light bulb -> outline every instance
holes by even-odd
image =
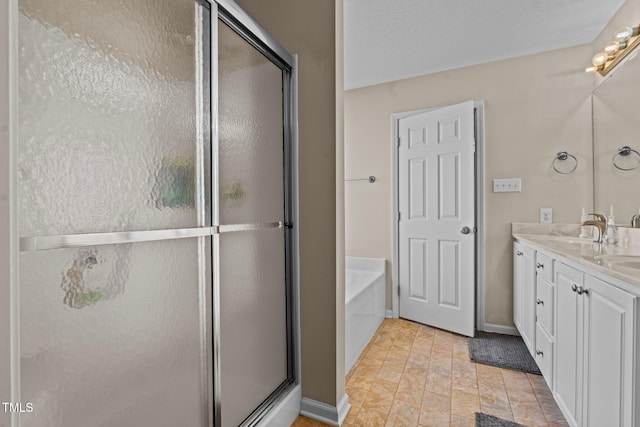
[[[623,43],[627,42],[633,35],[634,31],[634,29],[630,27],[623,27],[619,29],[618,29],[615,34],[613,38],[615,42]]]
[[[609,56],[604,52],[599,52],[593,56],[592,60],[592,64],[596,67],[600,67],[604,65],[607,61]]]
[[[585,69],[585,72],[594,72],[598,71],[600,67],[590,66]]]
[[[608,45],[604,48],[604,52],[608,54],[607,55],[611,57],[617,52],[620,50],[620,43],[615,41]]]

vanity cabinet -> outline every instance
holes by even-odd
[[[603,281],[556,261],[557,309],[555,375],[554,397],[571,426],[634,426],[634,383],[635,332],[635,313],[636,297]]]
[[[533,353],[535,349],[535,306],[531,304],[535,299],[535,278],[536,274],[535,267],[535,261],[536,251],[529,246],[523,245],[518,242],[514,242],[514,286],[513,290],[514,296],[514,323],[521,335],[529,351]]]
[[[590,269],[540,246],[514,241],[514,322],[541,371],[570,426],[611,426],[640,427],[640,291],[604,273]]]

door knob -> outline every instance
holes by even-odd
[[[468,234],[472,231],[471,230],[469,227],[465,226],[461,229],[461,233],[464,234]]]

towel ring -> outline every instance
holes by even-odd
[[[574,155],[570,154],[566,151],[562,151],[557,153],[556,157],[553,159],[552,163],[552,167],[554,171],[560,174],[570,174],[575,171],[578,165],[578,161],[576,157]],[[568,159],[568,158],[572,158],[575,163],[572,169],[566,172],[563,172],[557,168],[557,166],[556,162],[560,160],[560,161],[564,161]]]
[[[617,153],[613,156],[612,161],[613,166],[622,171],[629,171],[637,169],[640,164],[640,154],[637,150],[633,149],[628,146],[623,146],[619,148]],[[637,160],[635,166],[627,168],[621,166],[616,163],[616,159],[620,156],[625,157],[631,155],[629,154],[633,153],[637,156]]]

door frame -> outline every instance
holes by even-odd
[[[485,295],[484,272],[485,267],[484,252],[484,148],[484,101],[474,101],[475,147],[475,171],[474,175],[475,181],[475,225],[476,229],[475,238],[475,287],[476,329],[482,331],[485,327]],[[438,107],[395,113],[391,115],[392,127],[391,149],[392,153],[392,168],[391,179],[393,200],[391,214],[392,228],[392,318],[399,318],[399,199],[399,152],[399,121],[405,118],[446,107],[445,105]]]

